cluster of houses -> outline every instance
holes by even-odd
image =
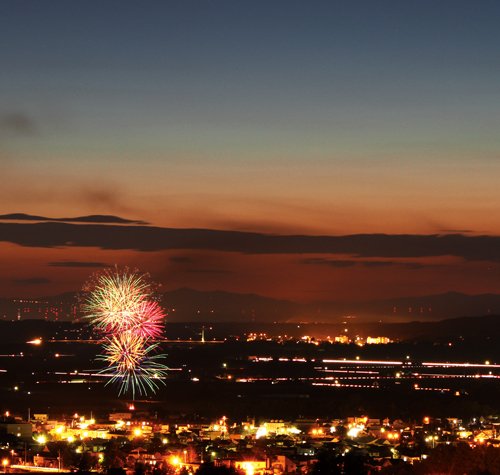
[[[341,457],[355,454],[369,460],[371,464],[380,467],[397,461],[411,463],[425,459],[431,451],[439,445],[466,442],[472,447],[479,445],[500,446],[500,420],[494,417],[470,420],[466,423],[458,418],[438,419],[427,417],[417,423],[409,423],[401,420],[373,419],[365,416],[334,420],[300,419],[293,421],[271,420],[262,421],[248,420],[235,422],[224,417],[212,422],[181,422],[179,418],[161,421],[156,418],[131,411],[111,414],[106,420],[75,414],[69,417],[52,419],[46,414],[33,414],[29,422],[6,414],[0,421],[0,433],[5,435],[2,448],[7,462],[3,465],[60,470],[67,462],[61,455],[61,447],[76,454],[91,453],[95,468],[103,468],[111,444],[121,450],[123,467],[133,470],[138,462],[151,471],[164,469],[194,474],[201,463],[206,462],[232,467],[248,475],[308,473],[322,452],[329,452]]]

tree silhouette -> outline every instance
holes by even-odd
[[[218,466],[215,465],[211,462],[202,463],[196,472],[196,475],[241,475],[234,467],[228,467],[224,465]]]
[[[317,461],[312,467],[310,474],[313,475],[339,475],[342,473],[340,467],[341,461],[339,456],[332,451],[322,451],[318,453]]]

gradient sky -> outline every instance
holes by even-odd
[[[500,3],[496,1],[262,1],[41,1],[4,0],[0,6],[0,214],[22,212],[52,217],[111,214],[144,220],[161,227],[196,227],[292,234],[412,233],[425,234],[465,231],[470,234],[500,234],[500,178]],[[151,268],[173,285],[261,292],[281,297],[306,299],[316,291],[322,299],[338,294],[359,298],[382,294],[411,294],[451,289],[473,292],[496,289],[498,282],[483,272],[484,262],[451,265],[449,256],[439,257],[441,267],[386,269],[365,266],[305,265],[292,255],[281,265],[293,282],[271,291],[267,279],[278,282],[281,274],[273,267],[282,256],[270,256],[262,262],[234,252],[218,257],[230,274],[178,273],[167,254],[151,259],[151,254],[123,250],[120,256],[68,246],[59,258],[79,262],[84,256],[107,263],[133,263]],[[53,292],[79,284],[83,270],[70,274],[68,268],[47,267],[55,250],[22,247],[8,242],[0,246],[4,267],[14,269],[0,276],[1,294]],[[217,255],[204,250],[204,260]]]

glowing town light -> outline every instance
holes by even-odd
[[[264,426],[260,426],[257,430],[255,435],[256,439],[263,438],[261,437],[265,437],[268,435],[268,431],[266,427]]]
[[[253,464],[250,462],[243,462],[241,465],[241,467],[244,471],[246,475],[254,475],[255,470]]]
[[[170,461],[171,465],[176,466],[178,466],[177,467],[181,465],[181,459],[177,456],[172,456],[170,459]]]
[[[42,445],[46,443],[47,441],[47,439],[45,435],[39,435],[36,439],[37,442]]]
[[[42,338],[36,338],[26,342],[27,344],[31,344],[37,346],[41,345],[42,343]]]
[[[359,360],[337,359],[323,359],[322,362],[325,363],[332,363],[355,364],[360,364],[360,363],[364,364],[381,365],[400,365],[404,364],[400,361],[395,361],[373,360]]]
[[[353,427],[348,430],[347,435],[350,438],[354,438],[358,437],[358,436],[361,431],[362,430],[358,427]]]

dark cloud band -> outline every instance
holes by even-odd
[[[60,267],[81,268],[99,268],[110,267],[112,265],[101,262],[77,261],[54,261],[47,264],[52,267]]]
[[[39,223],[0,223],[0,240],[30,247],[93,247],[110,250],[119,250],[126,249],[146,252],[177,249],[206,250],[260,254],[345,254],[358,257],[375,258],[411,258],[441,256],[454,256],[469,260],[479,260],[500,261],[500,236],[466,236],[458,234],[446,235],[405,235],[365,234],[337,236],[274,235],[244,232],[201,229],[181,229],[140,226],[123,226],[90,224],[82,225],[54,222]]]
[[[301,263],[309,265],[320,265],[338,268],[344,268],[356,266],[361,266],[370,268],[387,267],[397,266],[412,269],[418,269],[425,266],[422,264],[409,262],[405,262],[386,260],[363,260],[341,259],[342,260],[321,258],[314,257],[316,258],[307,258],[300,260]]]
[[[51,218],[42,216],[32,215],[21,213],[12,213],[10,214],[0,215],[0,220],[5,221],[26,221],[49,222],[73,222],[88,223],[111,224],[130,224],[143,225],[148,223],[142,221],[125,219],[117,216],[107,215],[92,215],[79,217],[59,218]]]

